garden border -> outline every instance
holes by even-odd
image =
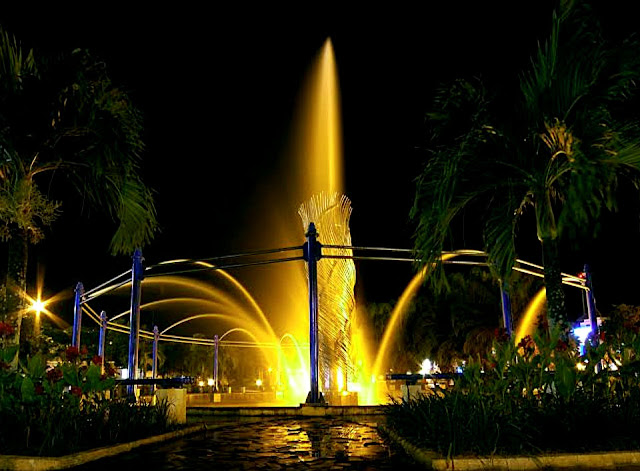
[[[465,471],[494,470],[537,470],[549,468],[556,469],[617,469],[621,466],[640,465],[640,451],[628,451],[585,453],[579,454],[563,453],[534,456],[463,457],[451,459],[443,458],[438,453],[417,447],[399,435],[394,430],[382,425],[378,425],[379,429],[394,443],[400,446],[410,456],[416,461],[434,470],[448,470],[453,469]]]
[[[200,422],[200,424],[167,433],[116,445],[97,448],[58,457],[46,457],[15,455],[0,455],[0,470],[42,471],[64,469],[70,468],[108,457],[127,452],[139,447],[162,442],[175,438],[179,438],[200,432],[205,432],[213,427],[209,425]]]

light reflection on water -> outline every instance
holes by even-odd
[[[86,464],[75,469],[107,470],[130,468],[159,470],[180,469],[222,469],[226,470],[241,469],[372,469],[391,470],[401,467],[405,470],[424,469],[412,463],[404,454],[389,445],[379,436],[376,425],[385,418],[379,416],[357,418],[358,423],[345,418],[274,419],[254,418],[206,422],[216,429],[171,442]]]

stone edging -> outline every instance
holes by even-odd
[[[438,454],[417,447],[400,436],[393,430],[381,424],[377,427],[415,460],[430,469],[439,470],[448,470],[452,469],[469,471],[488,470],[537,470],[545,468],[586,469],[615,469],[621,466],[636,465],[640,464],[640,452],[636,451],[605,452],[597,453],[545,455],[537,456],[517,456],[458,458],[451,460],[444,458],[438,458]]]
[[[65,469],[84,464],[95,460],[120,454],[142,446],[163,442],[174,438],[178,438],[199,432],[208,430],[204,423],[193,426],[171,432],[134,441],[80,452],[59,457],[47,457],[8,455],[0,455],[0,470],[19,470],[40,471]]]
[[[436,453],[421,449],[412,444],[407,440],[402,437],[394,430],[382,424],[378,424],[378,429],[382,431],[386,435],[395,443],[400,446],[403,450],[417,462],[426,466],[431,469],[435,469],[433,467],[434,461],[438,461]]]

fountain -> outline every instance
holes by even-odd
[[[396,333],[398,322],[422,282],[425,269],[412,280],[395,310],[373,363],[364,330],[368,329],[364,317],[357,314],[354,291],[356,273],[351,250],[332,247],[352,245],[350,229],[351,202],[344,194],[339,98],[336,66],[331,41],[327,40],[321,50],[304,91],[295,139],[284,167],[293,170],[285,185],[275,185],[269,193],[268,209],[256,204],[257,211],[269,215],[269,231],[261,231],[261,246],[299,246],[310,223],[314,223],[319,233],[318,240],[323,246],[323,258],[318,263],[318,370],[320,392],[332,403],[344,404],[345,396],[362,404],[379,404],[387,398],[386,391],[377,389],[374,379],[387,369],[385,353],[390,339]],[[309,343],[307,289],[307,274],[303,263],[258,266],[243,282],[225,270],[215,270],[216,286],[209,280],[196,280],[180,276],[145,277],[143,281],[144,302],[141,306],[141,317],[148,317],[150,313],[164,322],[158,329],[162,338],[177,341],[185,337],[173,334],[173,329],[185,331],[187,325],[193,330],[211,332],[213,323],[216,334],[240,326],[259,348],[266,363],[277,366],[278,382],[288,385],[288,402],[303,402],[309,388],[309,354],[304,351]],[[205,268],[215,268],[212,264],[201,261],[175,260],[160,264],[165,268],[188,263]],[[113,327],[118,319],[129,314],[129,310],[110,318]],[[215,345],[212,339],[198,339],[200,345]],[[151,331],[142,336],[152,339]],[[287,378],[280,381],[282,371]],[[443,259],[455,256],[449,253]],[[273,206],[279,209],[274,215]]]
[[[300,248],[303,233],[314,223],[319,233],[318,240],[324,247],[317,267],[318,293],[318,384],[320,391],[329,402],[342,404],[343,396],[350,396],[361,405],[383,403],[387,398],[387,391],[380,388],[377,380],[388,368],[386,354],[390,338],[396,335],[400,320],[424,279],[428,266],[416,275],[406,288],[393,312],[373,362],[364,332],[368,328],[356,308],[354,292],[356,272],[351,250],[335,246],[351,246],[350,220],[351,202],[344,194],[338,85],[335,61],[331,41],[327,40],[316,63],[303,102],[306,106],[300,113],[300,128],[285,168],[295,170],[283,186],[281,174],[265,202],[255,205],[258,212],[269,216],[269,230],[260,232],[261,246]],[[241,282],[236,276],[205,261],[176,260],[160,264],[155,267],[190,264],[201,270],[210,270],[218,281],[172,276],[147,277],[142,281],[145,301],[140,307],[142,317],[152,314],[165,322],[155,335],[173,341],[183,341],[184,335],[169,334],[168,330],[179,329],[204,321],[197,329],[212,334],[206,339],[199,339],[193,343],[218,347],[221,332],[236,332],[247,337],[248,341],[226,341],[228,346],[257,347],[269,369],[276,365],[277,384],[287,388],[286,403],[302,403],[309,389],[309,316],[307,276],[304,263],[278,263],[277,270],[263,259],[264,264],[256,263],[255,270]],[[129,314],[129,310],[110,318],[111,327],[126,333],[126,325],[114,321]],[[461,251],[442,255],[444,261],[459,255],[484,255],[477,251]],[[142,332],[142,338],[154,339],[152,332]],[[302,260],[300,256],[278,261]],[[155,291],[159,298],[148,301]],[[261,256],[277,251],[261,251]]]
[[[252,278],[248,275],[243,283],[224,270],[217,271],[226,287],[212,287],[205,282],[176,276],[144,277],[145,302],[140,307],[143,319],[151,311],[157,317],[163,317],[166,325],[159,327],[162,338],[175,338],[166,331],[205,320],[216,325],[217,331],[239,325],[251,332],[266,358],[281,371],[287,371],[287,383],[296,387],[289,398],[303,400],[309,385],[296,372],[309,372],[308,356],[300,351],[308,341],[307,275],[303,264],[283,264],[277,270],[271,267],[257,267]],[[289,185],[270,192],[270,205],[278,208],[277,217],[270,218],[269,231],[265,232],[261,243],[276,247],[299,245],[304,232],[312,221],[319,230],[319,241],[325,245],[351,245],[349,222],[351,211],[350,201],[343,193],[342,153],[337,73],[332,45],[328,38],[321,50],[304,91],[303,108],[299,111],[300,125],[286,168],[293,169],[293,177],[288,179]],[[319,386],[322,393],[339,401],[350,390],[362,389],[359,384],[369,363],[363,356],[365,350],[355,317],[355,266],[353,260],[341,258],[325,258],[318,264],[319,308]],[[348,250],[327,248],[323,256],[347,256],[352,253]],[[283,346],[283,338],[288,346],[296,348],[294,355],[287,355]],[[165,290],[162,298],[149,301],[154,292]],[[191,261],[177,260],[163,263],[165,267]],[[296,212],[302,220],[303,232],[299,232],[300,222],[294,223]],[[130,311],[125,311],[111,319],[112,323]],[[204,268],[207,264],[200,261],[192,261]],[[278,339],[276,332],[286,332]],[[177,315],[181,320],[171,323]],[[245,287],[245,283],[256,298]]]

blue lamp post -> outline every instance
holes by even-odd
[[[82,303],[84,300],[84,288],[82,283],[78,282],[75,289],[74,308],[74,317],[72,337],[72,346],[79,348],[80,346],[81,327],[82,313]]]
[[[129,349],[128,356],[128,379],[137,380],[139,342],[140,318],[141,288],[141,284],[144,274],[142,253],[140,249],[136,249],[133,256],[131,297],[130,320]],[[134,385],[127,385],[127,395],[135,395],[135,390]]]
[[[324,400],[318,386],[318,378],[319,370],[318,366],[319,356],[318,333],[318,298],[317,275],[317,263],[321,256],[321,250],[322,246],[317,240],[318,233],[317,233],[314,222],[310,222],[306,235],[307,241],[303,247],[303,258],[307,262],[308,270],[309,302],[309,313],[310,319],[309,323],[310,333],[310,389],[306,401],[307,404],[323,404]]]

